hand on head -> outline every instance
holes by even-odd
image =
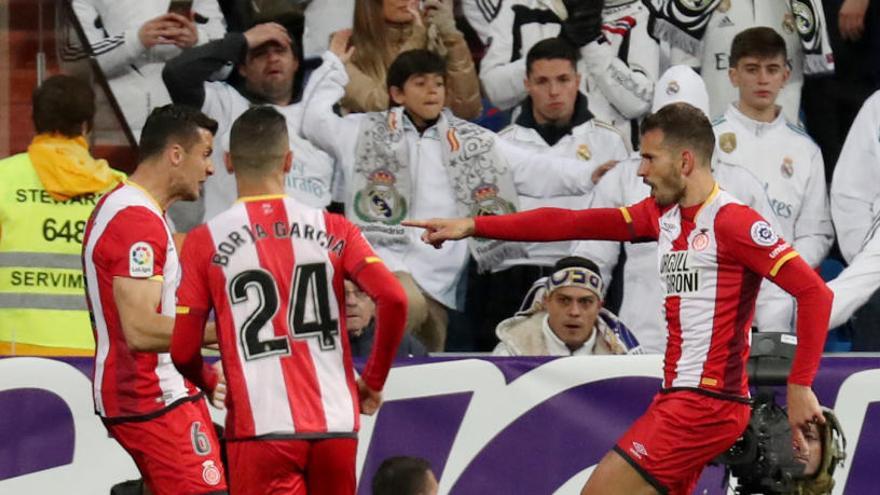
[[[826,420],[821,408],[815,395],[810,387],[789,383],[787,389],[787,399],[788,417],[792,435],[793,446],[796,451],[805,452],[809,447],[803,432],[803,430],[811,423],[824,424]]]
[[[282,46],[291,45],[292,41],[288,32],[282,25],[274,22],[268,22],[253,26],[244,33],[247,42],[248,48],[254,48],[269,42],[275,42]]]

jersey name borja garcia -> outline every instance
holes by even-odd
[[[126,343],[113,293],[113,279],[118,277],[159,280],[162,284],[161,304],[156,312],[173,318],[175,314],[175,294],[180,277],[180,268],[176,250],[161,208],[147,192],[128,181],[104,196],[96,207],[87,225],[83,245],[83,260],[88,305],[91,313],[96,346],[93,386],[96,412],[103,417],[135,419],[155,414],[174,405],[182,399],[193,398],[198,394],[197,389],[176,371],[168,353],[139,352],[131,350]]]
[[[237,439],[276,437],[304,438],[351,434],[359,429],[359,401],[345,325],[343,282],[369,263],[381,262],[358,229],[343,217],[305,206],[284,195],[243,198],[228,210],[188,234],[182,253],[184,273],[179,293],[178,312],[200,312],[215,311],[218,337],[227,385],[227,437]]]
[[[661,284],[665,293],[664,308],[668,331],[664,368],[663,389],[696,388],[726,396],[749,397],[746,367],[750,344],[750,332],[757,294],[763,276],[773,277],[786,262],[798,255],[789,244],[777,236],[769,224],[755,211],[739,202],[716,185],[712,195],[701,205],[683,208],[677,205],[660,207],[652,197],[621,210],[636,239],[658,240],[658,259]]]

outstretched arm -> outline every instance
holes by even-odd
[[[558,208],[542,208],[507,215],[452,219],[406,220],[402,225],[423,228],[422,240],[437,247],[447,240],[455,240],[473,236],[500,240],[541,242],[585,239],[625,241],[656,240],[658,227],[655,216],[650,214],[652,202],[650,198],[636,205],[622,208],[602,208],[582,210],[570,210]]]

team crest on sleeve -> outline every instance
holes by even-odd
[[[152,247],[146,242],[141,241],[135,243],[130,247],[129,258],[129,276],[136,278],[145,278],[152,277],[154,273],[154,253]]]
[[[361,220],[369,222],[379,222],[393,225],[398,223],[407,215],[407,206],[405,198],[400,194],[395,185],[397,178],[389,169],[378,169],[369,174],[366,187],[355,194],[354,209],[356,214]]]
[[[757,245],[769,247],[777,243],[778,237],[771,227],[766,221],[758,220],[752,224],[750,231],[751,238]]]

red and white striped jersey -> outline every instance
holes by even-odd
[[[96,207],[87,225],[83,245],[83,261],[88,305],[91,313],[96,346],[93,386],[96,412],[105,418],[138,417],[159,412],[179,400],[197,394],[197,389],[177,372],[168,353],[135,352],[127,346],[113,294],[113,278],[120,277],[162,280],[162,297],[158,313],[171,317],[175,314],[175,293],[180,276],[179,262],[172,238],[161,209],[149,193],[132,183],[126,182],[103,197]]]
[[[371,262],[381,262],[358,229],[343,217],[303,205],[283,195],[242,198],[234,206],[188,234],[182,251],[183,279],[178,294],[178,313],[215,311],[218,337],[227,385],[227,438],[242,439],[269,435],[300,436],[351,434],[359,428],[359,401],[345,325],[343,281]]]
[[[784,263],[798,255],[789,244],[779,237],[758,213],[738,201],[717,187],[703,204],[684,208],[677,205],[661,207],[651,198],[621,209],[636,238],[658,240],[659,272],[665,296],[664,308],[668,331],[664,370],[664,389],[697,388],[725,395],[744,397],[749,396],[746,366],[750,344],[750,331],[757,293],[763,276],[775,276]]]

